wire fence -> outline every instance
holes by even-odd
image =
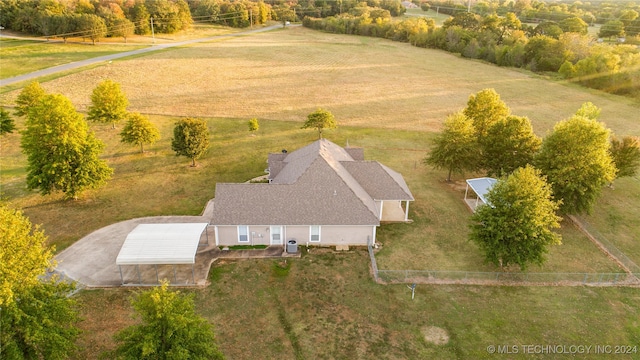
[[[603,286],[624,285],[636,285],[640,284],[634,275],[625,273],[557,273],[501,272],[456,271],[438,270],[379,270],[374,275],[378,282],[389,283],[418,283],[441,284],[467,284],[490,285],[545,285],[568,286],[593,285]]]
[[[596,243],[596,245],[599,245],[624,267],[631,273],[635,274],[638,277],[640,277],[640,266],[627,257],[627,255],[620,250],[608,240],[588,222],[579,216],[572,216],[570,217],[576,226],[580,227],[582,231]]]
[[[381,283],[410,283],[433,284],[464,284],[487,285],[534,285],[557,286],[580,286],[584,285],[603,286],[640,286],[640,272],[628,273],[624,272],[614,273],[565,273],[561,272],[555,273],[523,272],[489,272],[446,270],[390,270],[378,269],[377,263],[372,245],[369,243],[368,247],[373,275],[376,282]]]

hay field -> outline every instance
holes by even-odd
[[[268,119],[294,121],[303,121],[307,114],[319,107],[331,110],[341,124],[346,125],[428,131],[438,130],[447,114],[464,107],[469,95],[485,88],[495,88],[515,114],[527,116],[533,121],[536,131],[542,135],[556,122],[571,115],[583,102],[590,101],[602,108],[602,118],[616,133],[640,136],[640,122],[629,120],[639,113],[639,106],[630,100],[549,81],[519,70],[503,68],[466,59],[444,52],[413,47],[408,44],[363,37],[327,34],[298,27],[201,44],[173,51],[164,51],[140,58],[115,62],[53,80],[43,84],[47,90],[62,93],[70,98],[81,112],[87,109],[92,89],[103,79],[111,79],[121,84],[131,103],[129,110],[160,115]],[[0,103],[11,105],[19,91],[2,94]]]

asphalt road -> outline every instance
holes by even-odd
[[[0,87],[38,78],[44,76],[89,65],[112,60],[129,56],[147,53],[164,49],[196,43],[210,41],[219,39],[269,31],[283,26],[279,24],[262,28],[235,33],[215,36],[211,37],[188,40],[174,43],[155,45],[147,48],[124,52],[92,58],[84,60],[56,66],[17,76],[0,80]]]

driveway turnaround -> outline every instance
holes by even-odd
[[[139,224],[168,223],[196,223],[209,222],[210,218],[203,216],[159,216],[133,219],[110,225],[98,230],[86,236],[55,256],[58,265],[55,272],[88,287],[110,287],[122,285],[120,269],[116,264],[116,259],[123,244],[128,234]],[[194,268],[195,282],[199,285],[205,284],[212,257],[205,249],[211,249],[212,245],[201,247],[196,256],[196,264]],[[145,282],[152,284],[156,283],[155,267],[151,265],[141,266]],[[133,266],[127,266],[123,271],[124,278],[138,283],[138,269]],[[192,270],[189,265],[186,276],[182,268],[180,280],[192,283]],[[207,235],[203,234],[204,239],[208,237],[210,244],[215,244],[212,230]],[[170,269],[169,281],[175,283],[173,269]],[[185,267],[185,265],[177,265],[176,267]]]

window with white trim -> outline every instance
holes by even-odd
[[[249,242],[248,233],[248,226],[238,226],[238,241],[241,242]]]
[[[312,225],[314,226],[310,226],[310,242],[320,242],[320,226],[316,225]]]

